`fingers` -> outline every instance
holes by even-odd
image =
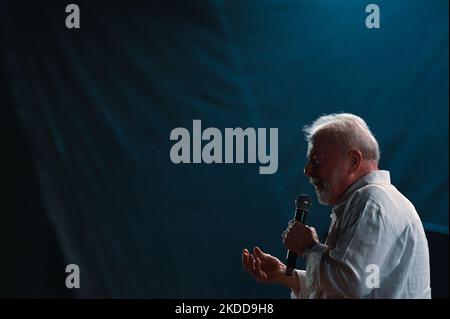
[[[290,220],[286,229],[283,231],[282,236],[282,241],[284,246],[286,246],[286,243],[289,243],[297,230],[300,224],[298,221],[294,220]]]
[[[248,272],[250,272],[253,267],[252,264],[252,259],[251,255],[247,249],[244,249],[242,255],[242,264],[244,269]]]
[[[283,238],[285,238],[285,236],[292,230],[290,229],[297,228],[298,228],[301,223],[295,220],[290,220],[288,223],[288,225],[283,233]]]
[[[267,279],[267,275],[261,270],[261,259],[265,254],[257,247],[255,247],[253,251],[255,252],[253,253],[261,257],[255,257],[253,254],[252,254],[246,249],[243,250],[242,257],[242,264],[245,270],[251,274],[253,278],[259,282],[264,280]]]
[[[243,268],[247,271],[247,265],[248,255],[249,253],[247,249],[244,249],[242,255],[242,264]]]
[[[316,231],[315,228],[311,227],[310,227],[299,222],[294,220],[291,220],[288,225],[285,231],[283,231],[282,236],[283,240],[284,240],[290,235],[293,233],[300,232],[311,231],[315,232]]]
[[[242,262],[244,269],[252,274],[255,270],[255,260],[254,256],[250,253],[249,253],[247,249],[244,249],[243,253],[242,254]]]
[[[256,258],[255,265],[255,277],[257,281],[263,281],[267,279],[267,277],[266,273],[261,270],[261,260],[258,258]]]
[[[299,222],[296,222],[287,228],[286,232],[283,237],[283,245],[288,249],[294,252],[299,255],[302,255],[306,249],[312,247],[314,244],[319,242],[318,236],[314,227],[310,227]]]
[[[255,259],[254,255],[250,254],[250,271],[253,273],[255,273]]]
[[[287,249],[295,251],[295,249],[298,244],[298,242],[303,240],[304,234],[303,236],[304,231],[309,228],[307,226],[297,221],[293,220],[289,222],[288,226],[284,232],[283,231],[282,240],[283,245],[287,248]]]
[[[266,256],[268,254],[266,254],[257,246],[256,246],[253,251],[255,256],[258,258],[260,258],[260,259]]]
[[[297,221],[293,219],[288,222],[288,226],[286,228],[282,233],[282,241],[284,245],[286,240],[286,239],[293,226],[294,226]]]

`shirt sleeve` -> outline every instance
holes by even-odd
[[[371,195],[356,202],[347,213],[359,216],[353,224],[343,229],[335,246],[331,248],[322,244],[315,244],[306,254],[307,258],[306,277],[306,288],[320,296],[322,292],[327,296],[350,298],[362,298],[370,294],[376,286],[376,281],[371,283],[369,275],[373,270],[382,269],[384,272],[378,272],[380,281],[383,273],[389,273],[395,266],[395,254],[392,250],[396,241],[395,232],[382,212],[379,204]]]
[[[306,271],[304,270],[295,270],[295,275],[296,273],[299,283],[299,293],[297,296],[294,291],[291,291],[291,299],[309,299],[311,293],[310,289],[307,288],[306,283]]]

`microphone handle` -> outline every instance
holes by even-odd
[[[299,221],[300,221],[300,223],[304,224],[306,223],[307,211],[300,210],[300,219],[296,219]]]
[[[287,267],[286,270],[286,275],[288,276],[292,276],[295,268],[296,266],[297,258],[297,254],[289,250],[288,250],[287,254],[286,263],[285,263]],[[296,209],[295,217],[294,218],[295,220],[301,222],[303,225],[306,221],[307,211]]]

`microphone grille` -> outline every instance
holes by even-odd
[[[296,208],[299,209],[307,211],[310,209],[312,205],[311,198],[310,196],[305,194],[302,194],[296,197],[295,204]]]

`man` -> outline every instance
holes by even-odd
[[[291,298],[431,298],[428,245],[422,224],[414,207],[390,182],[389,171],[378,170],[379,154],[378,144],[365,122],[360,117],[351,114],[343,113],[322,116],[304,129],[308,143],[307,162],[304,172],[314,186],[320,203],[333,206],[329,234],[324,244],[319,242],[315,229],[292,220],[283,234],[283,245],[298,255],[307,257],[306,270],[295,270],[293,277],[285,275],[286,266],[276,258],[255,247],[252,254],[245,248],[242,255],[243,266],[257,281],[280,283],[292,290]]]

